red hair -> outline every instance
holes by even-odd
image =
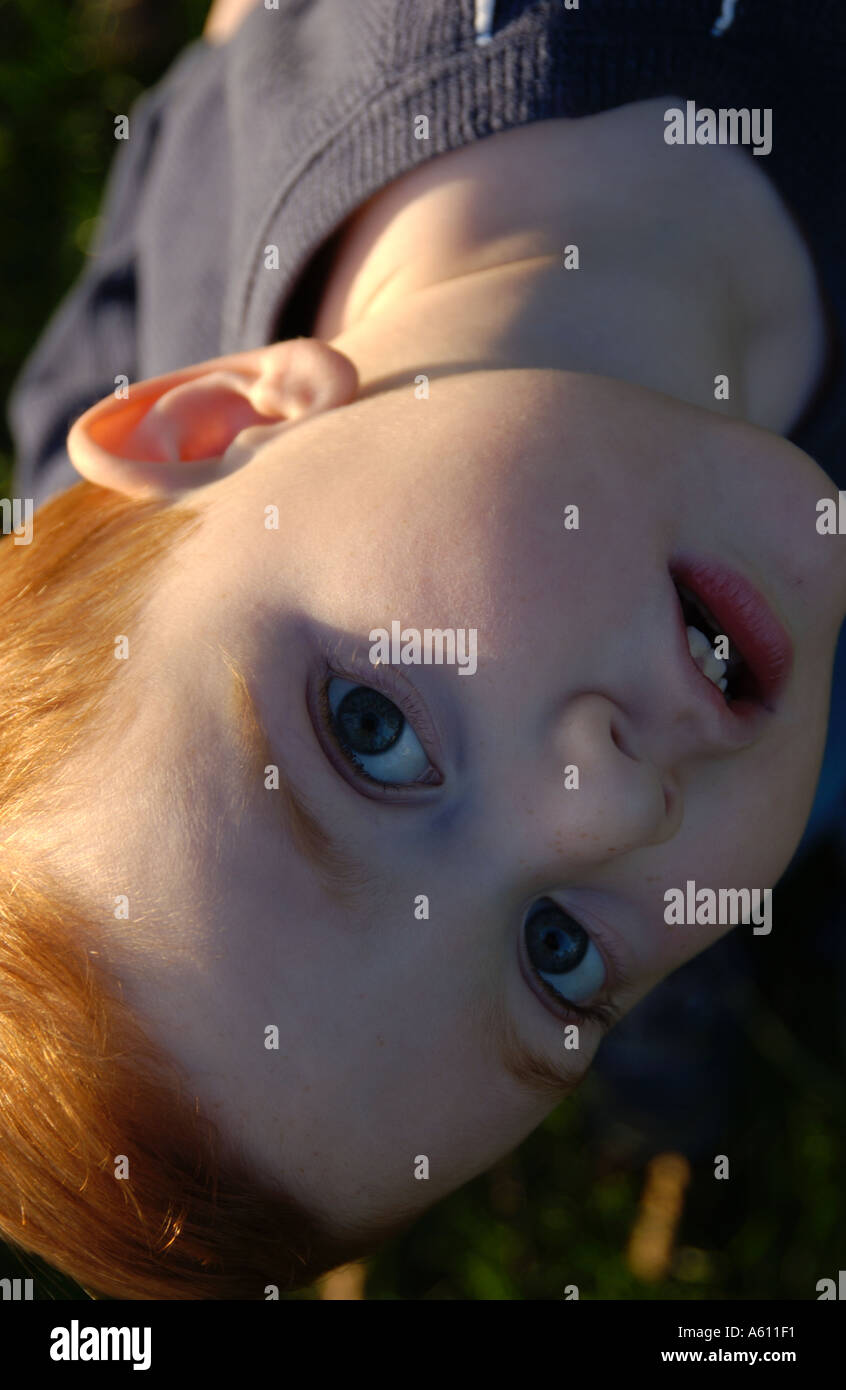
[[[120,996],[119,985],[104,964],[103,942],[79,898],[38,862],[26,833],[34,812],[44,814],[45,791],[63,764],[97,728],[96,715],[121,663],[114,659],[111,633],[127,631],[142,602],[157,563],[193,529],[199,514],[158,501],[139,502],[82,481],[37,511],[30,546],[0,545],[0,827],[0,1234],[9,1244],[35,1254],[96,1295],[134,1299],[265,1299],[267,1284],[284,1292],[304,1286],[333,1267],[370,1253],[392,1230],[366,1240],[340,1240],[289,1195],[256,1179],[191,1097],[173,1060],[149,1038]],[[128,1158],[128,1178],[114,1176],[119,1155]]]

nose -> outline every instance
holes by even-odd
[[[600,693],[585,693],[570,699],[554,722],[548,774],[551,802],[547,823],[556,827],[563,853],[579,867],[594,865],[649,846],[663,843],[677,833],[683,814],[681,790],[673,771],[658,766],[637,748],[636,731],[618,705]]]

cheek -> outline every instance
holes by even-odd
[[[814,798],[825,734],[825,721],[811,718],[803,727],[786,722],[758,746],[728,760],[694,768],[684,792],[685,811],[681,835],[667,845],[668,856],[659,869],[667,886],[682,874],[698,876],[714,886],[772,886],[784,872],[802,836]]]
[[[664,978],[733,930],[763,936],[773,930],[773,890],[796,849],[806,824],[809,796],[806,779],[784,779],[776,759],[774,766],[748,768],[739,781],[716,780],[710,788],[700,789],[696,805],[687,804],[682,833],[655,854],[641,893],[641,921],[648,924],[637,948],[640,999]],[[743,922],[736,904],[748,903],[752,920]],[[633,935],[639,936],[637,923],[632,924]],[[737,899],[726,890],[738,890]]]
[[[711,875],[682,872],[662,882],[653,899],[648,926],[638,945],[636,966],[632,972],[636,991],[634,998],[625,998],[627,1013],[674,972],[713,946],[731,931],[751,932],[755,923],[747,925],[721,920],[719,889],[731,886],[725,878],[717,879]],[[755,918],[765,915],[766,896],[762,894],[750,898]],[[722,915],[729,917],[731,913],[725,909]]]
[[[774,884],[784,872],[803,834],[812,807],[820,769],[825,736],[825,721],[809,722],[793,740],[788,737],[765,750],[759,764],[738,786],[736,811],[730,820],[742,851],[736,872],[758,875],[756,881]],[[731,842],[726,832],[721,831],[721,840],[729,847]]]

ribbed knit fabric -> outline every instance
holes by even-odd
[[[17,381],[8,408],[18,456],[15,494],[40,501],[76,480],[63,447],[68,426],[83,409],[112,390],[118,372],[136,380],[303,332],[303,301],[293,291],[318,246],[367,198],[419,163],[505,129],[559,116],[580,116],[665,93],[693,100],[700,106],[772,108],[773,148],[768,156],[748,156],[773,179],[805,235],[829,304],[838,342],[846,338],[846,240],[844,143],[839,133],[846,66],[846,10],[835,0],[739,0],[726,31],[713,35],[722,0],[590,0],[571,10],[564,0],[498,0],[492,7],[491,42],[478,44],[473,0],[282,0],[277,10],[257,6],[227,45],[191,44],[130,113],[130,139],[117,152],[101,216],[96,255],[52,319]],[[791,437],[837,479],[846,482],[846,371],[839,345],[832,375]],[[428,116],[429,139],[415,139],[415,117]],[[278,267],[268,268],[267,246],[278,248]]]

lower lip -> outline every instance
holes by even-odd
[[[714,562],[681,557],[673,560],[670,567],[673,578],[700,598],[744,661],[757,683],[760,702],[769,708],[784,689],[792,668],[794,656],[792,643],[788,634],[757,589],[738,573]]]

